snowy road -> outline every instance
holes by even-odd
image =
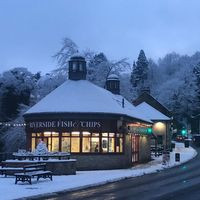
[[[197,149],[198,153],[197,157],[192,160],[184,165],[162,171],[158,173],[146,175],[141,177],[133,178],[128,179],[113,183],[107,184],[103,186],[82,190],[74,192],[69,192],[66,194],[60,194],[59,196],[52,198],[47,199],[50,200],[76,200],[80,199],[89,200],[121,199],[150,200],[175,200],[179,199],[183,200],[190,199],[195,200],[199,200],[200,198],[200,149]]]
[[[127,195],[127,199],[131,199],[133,195],[137,197],[137,194],[144,194],[146,198],[151,192],[149,188],[155,193],[155,191],[160,191],[159,187],[164,183],[170,186],[170,181],[175,181],[175,186],[177,175],[187,175],[188,170],[198,174],[191,174],[195,178],[199,176],[197,169],[199,168],[200,164],[198,163],[190,165],[188,162],[186,166],[178,167],[174,170],[167,170],[166,173],[159,171],[180,164],[180,163],[175,162],[175,153],[179,152],[181,155],[181,162],[183,163],[195,157],[198,153],[192,148],[185,148],[183,143],[176,143],[176,147],[173,152],[170,153],[170,160],[168,164],[164,166],[162,164],[162,157],[157,158],[148,163],[138,165],[128,169],[108,170],[86,171],[78,171],[77,175],[59,176],[54,176],[53,181],[47,180],[41,180],[37,182],[35,178],[32,182],[32,185],[25,183],[14,184],[15,179],[11,176],[7,178],[0,176],[0,189],[3,193],[0,192],[0,200],[27,199],[42,199],[42,197],[55,197],[54,199],[92,199],[115,199],[119,196],[118,200]],[[80,192],[71,193],[72,190],[79,190]],[[183,181],[184,185],[189,184],[185,179]],[[94,186],[101,185],[106,185],[106,186],[99,187],[94,188]],[[169,191],[173,191],[174,187],[172,183],[172,188],[169,188]],[[112,183],[120,180],[127,180],[116,183]],[[87,190],[85,189],[93,186],[93,189]],[[148,175],[141,177],[145,174],[151,174],[153,175]],[[67,194],[66,196],[62,197],[62,194]],[[177,178],[178,183],[181,181]],[[159,174],[155,174],[156,171]],[[146,190],[148,194],[145,194]],[[132,178],[137,177],[139,178]]]

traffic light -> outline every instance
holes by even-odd
[[[152,128],[147,128],[147,134],[152,134]]]
[[[182,129],[181,132],[182,136],[186,136],[187,134],[187,130],[186,129]]]

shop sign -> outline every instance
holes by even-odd
[[[133,126],[129,126],[129,128],[128,128],[130,133],[139,134],[145,134],[149,135],[152,134],[152,128],[148,127],[143,127]]]
[[[28,127],[32,129],[43,128],[101,128],[102,126],[101,122],[99,121],[75,121],[71,120],[63,121],[65,120],[61,120],[59,121],[44,121],[30,122],[28,123]]]

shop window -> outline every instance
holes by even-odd
[[[52,137],[52,142],[51,149],[52,147],[51,151],[54,152],[58,152],[59,150],[59,138],[57,137]]]
[[[83,137],[82,140],[82,152],[90,152],[90,137]]]
[[[123,142],[124,138],[123,140],[123,134],[117,134],[116,141],[116,152],[121,153],[123,152]]]
[[[115,139],[113,138],[109,138],[109,152],[115,152]]]
[[[72,132],[71,135],[74,136],[80,136],[80,132]]]
[[[115,133],[109,133],[109,137],[114,137],[115,135]]]
[[[35,149],[41,140],[45,143],[48,149],[48,151],[52,151],[56,152],[59,151],[59,133],[57,132],[46,132],[42,133],[32,134],[32,146],[31,144],[32,151]]]
[[[102,137],[108,137],[108,133],[102,133]]]
[[[89,132],[82,132],[83,137],[87,137],[91,136],[91,133]]]
[[[55,136],[59,136],[59,133],[57,132],[52,132],[52,136],[54,137]]]
[[[51,132],[44,132],[44,137],[50,137],[51,136]]]
[[[32,138],[31,144],[31,148],[33,151],[36,147],[35,146],[35,141],[36,143],[35,138]]]
[[[62,147],[61,151],[64,152],[70,152],[70,137],[62,137]]]
[[[108,152],[108,138],[102,138],[102,152],[104,153]]]
[[[61,134],[63,135],[61,136],[70,136],[70,133],[66,132]]]
[[[80,152],[80,138],[78,137],[71,137],[71,151],[72,153],[76,153]]]
[[[64,132],[63,134],[62,132],[61,146],[61,151],[64,152],[70,152],[71,146],[70,137],[70,133],[66,132]]]
[[[50,151],[52,151],[51,145],[52,146],[51,136],[50,138],[49,136],[47,144],[48,151],[52,152]],[[45,139],[46,139],[46,138],[45,137]],[[46,143],[46,142],[45,141],[45,143]]]
[[[99,139],[98,137],[92,137],[91,140],[91,152],[93,152],[98,153],[100,149],[98,148],[100,148]]]
[[[36,144],[35,149],[41,140],[42,141],[47,142],[43,140],[45,139],[38,137],[40,138],[36,138]],[[45,142],[45,144],[46,144],[46,143]]]
[[[33,133],[32,135],[31,146],[32,150],[34,150],[39,142],[41,140],[45,142],[49,151],[57,152],[58,151],[68,152],[75,153],[108,153],[123,153],[124,138],[123,134],[117,133],[92,133],[84,131],[82,132],[75,131],[70,133],[71,132],[63,132],[60,139],[58,132],[52,132],[46,131],[48,132],[40,133]]]
[[[92,133],[92,136],[95,137],[99,137],[99,133]]]
[[[89,132],[82,132],[82,138],[83,136],[82,141],[82,152],[90,152],[91,150],[91,149],[90,143],[91,145],[90,141],[91,143],[91,137],[90,139],[91,133]]]
[[[72,132],[71,135],[71,152],[74,153],[72,152],[76,153],[79,153],[80,151],[80,132]]]
[[[119,148],[120,146],[120,151],[118,152],[122,153],[123,151],[123,138],[120,138],[120,144]]]

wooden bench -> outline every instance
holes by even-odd
[[[15,167],[3,167],[5,168],[0,168],[0,173],[1,175],[5,175],[6,178],[7,176],[8,175],[14,175],[16,173],[22,172],[23,170],[23,168]]]
[[[31,184],[32,184],[31,179],[35,177],[37,177],[37,181],[41,178],[45,178],[43,179],[49,178],[52,182],[52,172],[50,171],[46,171],[46,165],[45,163],[43,164],[37,164],[31,165],[27,165],[23,167],[23,172],[21,173],[16,173],[14,174],[16,178],[15,183],[16,185],[18,181],[25,182],[27,181],[28,182]]]
[[[0,169],[0,173],[1,175],[5,175],[6,178],[7,176],[8,175],[14,175],[15,173],[19,173],[23,171],[23,166],[25,165],[18,164],[8,163],[4,161],[1,162],[2,167]]]

